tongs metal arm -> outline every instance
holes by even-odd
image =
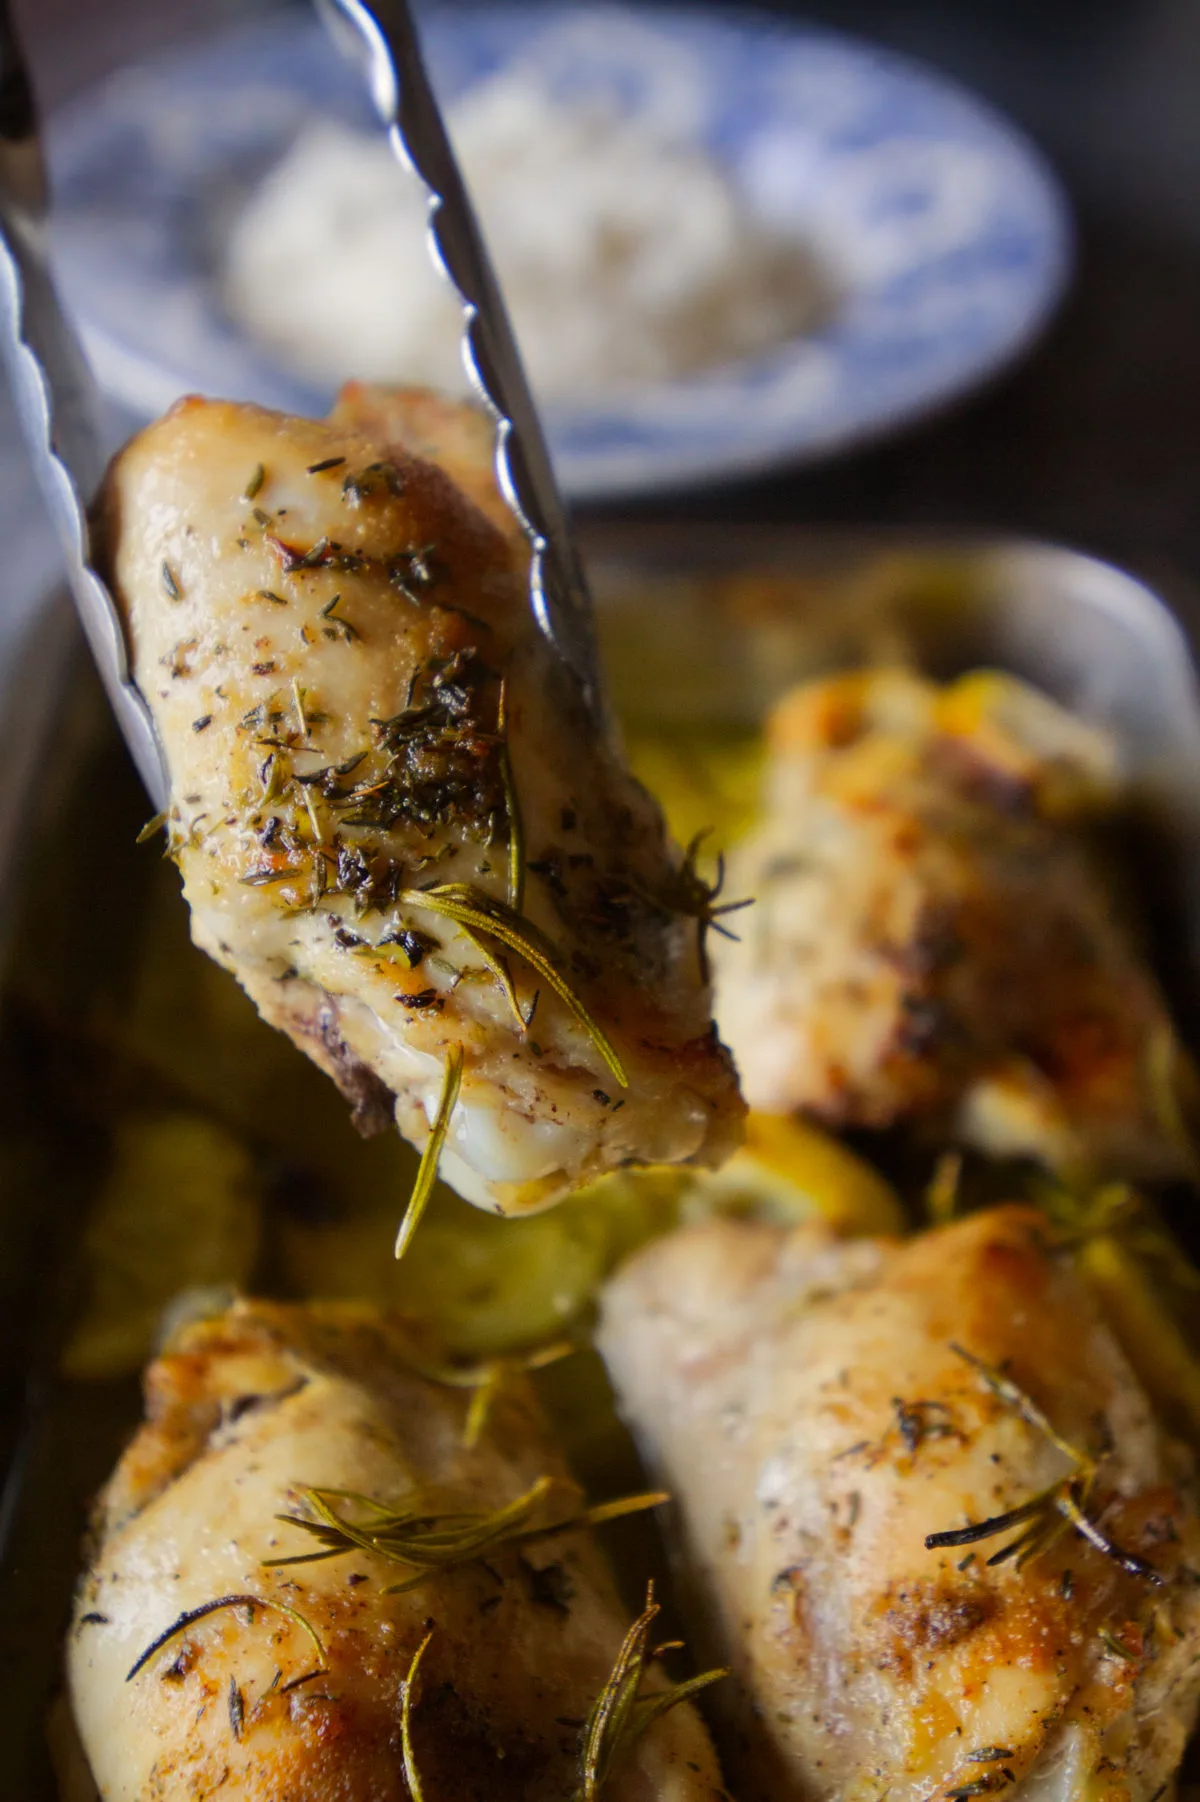
[[[32,87],[7,0],[0,0],[0,335],[22,431],[56,531],[79,616],[122,731],[156,806],[165,806],[167,784],[164,761],[146,704],[132,681],[123,625],[111,594],[93,566],[88,513],[98,495],[106,464],[98,397],[84,357],[61,308],[49,270],[46,233],[47,185]]]
[[[501,490],[529,538],[531,549],[530,601],[539,626],[577,678],[598,724],[605,720],[592,605],[506,307],[426,73],[407,0],[317,0],[331,27],[349,26],[349,46],[364,68],[373,100],[396,154],[417,174],[427,193],[431,250],[461,302],[464,320],[463,353],[466,370],[497,424],[496,471]]]
[[[576,678],[598,724],[605,722],[591,604],[508,317],[422,62],[405,0],[318,0],[331,23],[349,28],[352,46],[364,66],[374,102],[398,155],[414,169],[428,193],[431,247],[463,304],[464,356],[469,372],[497,421],[497,475],[531,545],[530,601],[539,626]],[[0,330],[23,432],[55,526],[79,616],[124,735],[156,806],[165,806],[168,789],[165,760],[145,701],[132,681],[124,625],[111,594],[94,566],[89,518],[103,479],[105,459],[96,391],[82,353],[62,311],[50,273],[46,240],[47,186],[31,84],[7,0],[0,0]]]

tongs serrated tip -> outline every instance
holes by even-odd
[[[591,604],[538,418],[500,291],[423,65],[414,27],[405,0],[317,0],[318,8],[360,60],[378,114],[397,154],[423,182],[428,197],[430,249],[463,305],[463,362],[497,426],[496,472],[501,491],[530,541],[530,603],[538,626],[574,677],[598,727],[607,728]],[[169,790],[166,760],[146,702],[133,680],[124,620],[94,560],[90,515],[102,490],[106,461],[97,390],[82,352],[60,304],[50,272],[46,238],[48,192],[32,86],[7,0],[0,0],[0,333],[22,431],[54,525],[79,617],[123,735],[156,807],[166,806]]]

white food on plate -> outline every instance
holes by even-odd
[[[569,106],[555,99],[531,72],[516,68],[475,87],[449,113],[454,140],[493,253],[534,387],[548,399],[603,393],[614,386],[662,382],[753,354],[812,328],[828,311],[828,284],[806,244],[757,219],[721,169],[700,147],[678,140],[647,118],[623,118],[597,101]],[[425,250],[425,196],[382,139],[324,119],[304,131],[246,204],[225,247],[224,298],[233,316],[288,364],[319,380],[368,379],[415,381],[462,391],[466,384],[458,352],[460,314]]]

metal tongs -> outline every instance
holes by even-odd
[[[497,423],[496,470],[501,490],[530,541],[530,603],[538,625],[579,683],[585,701],[600,726],[605,722],[591,602],[505,306],[423,64],[406,0],[317,0],[318,9],[344,48],[356,55],[395,153],[416,173],[427,191],[430,251],[458,295],[464,313],[463,358],[471,380]],[[95,382],[60,304],[49,271],[47,240],[49,197],[31,83],[8,3],[0,0],[0,341],[9,369],[21,427],[59,539],[79,617],[126,742],[157,808],[167,805],[166,761],[146,703],[134,682],[122,618],[93,560],[89,515],[103,480],[106,458]]]

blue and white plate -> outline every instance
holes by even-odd
[[[1045,321],[1069,271],[1069,231],[1062,197],[1038,156],[1006,122],[953,84],[892,54],[832,33],[747,15],[599,5],[541,6],[502,4],[431,8],[422,14],[427,60],[447,100],[516,58],[532,54],[559,92],[600,84],[630,111],[647,106],[685,120],[763,217],[803,234],[836,272],[841,301],[822,330],[693,378],[545,409],[552,449],[565,489],[578,499],[609,496],[759,471],[779,462],[813,460],[887,432],[978,382],[1022,350]],[[297,411],[322,411],[332,397],[281,368],[223,314],[216,281],[222,235],[250,189],[318,112],[368,127],[372,117],[357,74],[338,60],[316,19],[299,10],[277,14],[124,73],[52,124],[60,272],[101,379],[117,399],[149,415],[187,390],[251,399]],[[297,279],[318,247],[297,246]]]

